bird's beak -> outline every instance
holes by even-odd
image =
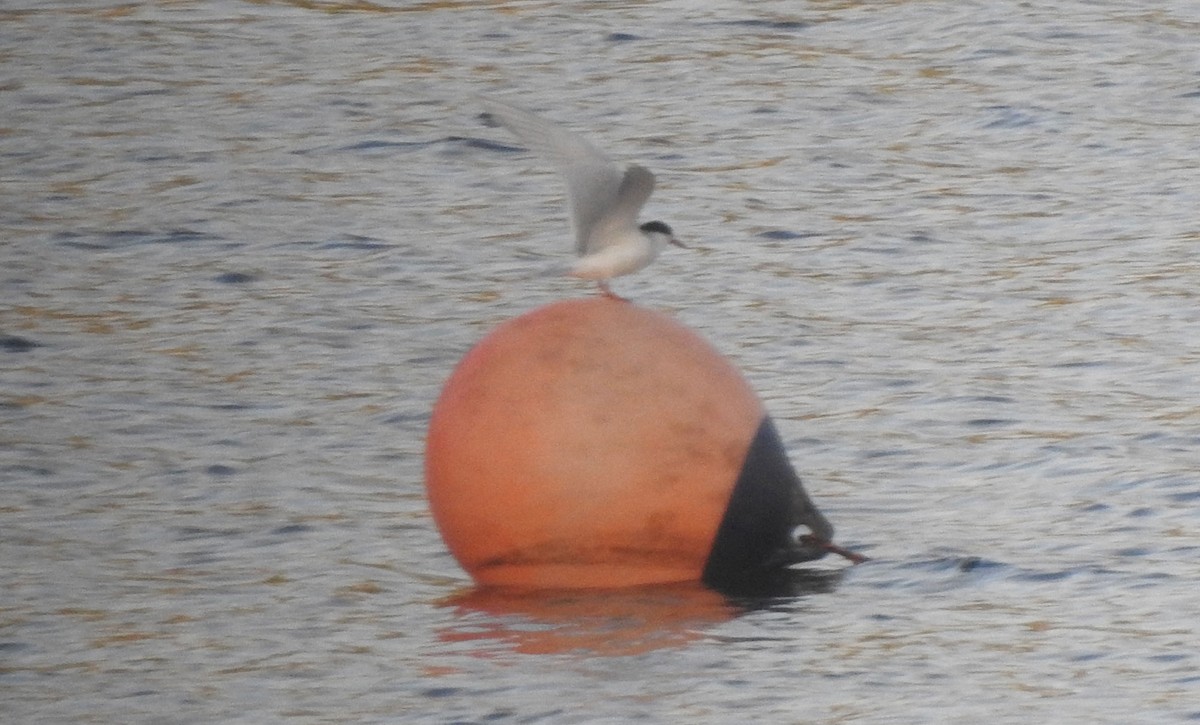
[[[688,249],[689,247],[672,236],[668,241],[669,243],[674,245],[678,247]]]

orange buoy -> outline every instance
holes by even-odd
[[[796,541],[792,529],[806,524],[819,540],[829,540],[833,530],[805,495],[760,401],[736,369],[699,336],[666,315],[604,297],[550,304],[499,326],[467,353],[446,383],[431,418],[426,445],[426,486],[433,516],[453,556],[479,584],[552,588],[611,587],[703,580],[717,585],[750,570],[821,557],[825,550]]]

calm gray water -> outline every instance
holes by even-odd
[[[1200,390],[1200,131],[1200,6],[1193,2],[472,2],[196,1],[16,3],[0,8],[0,706],[7,722],[425,722],[1154,723],[1200,720]],[[479,119],[471,93],[508,97],[586,133],[617,156],[656,168],[661,187],[648,208],[694,246],[614,285],[638,303],[675,314],[741,366],[772,412],[811,494],[849,545],[874,559],[854,569],[832,560],[797,595],[732,602],[690,587],[572,596],[500,596],[474,592],[436,533],[423,498],[421,460],[427,414],[453,364],[493,325],[543,304],[593,292],[585,283],[537,275],[570,255],[558,178]]]

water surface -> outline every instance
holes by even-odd
[[[1200,302],[1197,12],[1191,3],[890,3],[189,2],[21,4],[0,11],[0,549],[0,702],[14,722],[623,722],[1126,723],[1200,720],[1196,622],[1200,483]],[[874,557],[858,568],[825,561],[789,595],[730,601],[693,587],[539,597],[476,592],[442,546],[423,499],[420,458],[429,409],[455,361],[493,325],[544,303],[592,293],[583,283],[538,275],[570,254],[569,232],[553,172],[479,119],[471,93],[508,97],[588,134],[616,156],[654,167],[660,186],[648,209],[694,246],[614,285],[638,303],[676,315],[732,358],[765,400],[811,493],[848,545]]]

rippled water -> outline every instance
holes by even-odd
[[[0,666],[0,705],[13,722],[594,722],[1122,722],[1200,721],[1197,631],[1200,476],[1200,262],[1199,13],[1194,3],[772,2],[180,2],[8,4],[0,11]],[[810,492],[849,545],[874,557],[865,565],[798,576],[793,595],[730,601],[693,587],[534,597],[473,591],[434,531],[421,490],[421,454],[428,411],[453,363],[494,324],[544,303],[592,291],[573,280],[537,276],[569,253],[557,178],[480,120],[469,96],[482,91],[521,101],[660,171],[652,208],[694,246],[615,286],[642,304],[674,313],[734,359],[766,400]]]

